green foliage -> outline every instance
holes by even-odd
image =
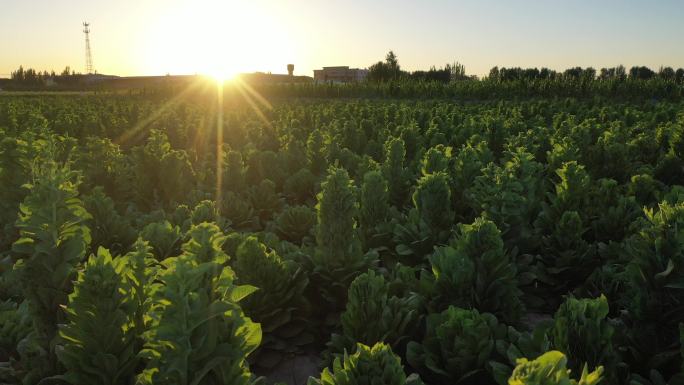
[[[246,362],[246,356],[256,349],[261,339],[261,328],[243,314],[237,302],[252,292],[254,288],[234,285],[234,273],[230,268],[208,259],[214,257],[226,261],[227,257],[220,249],[223,237],[216,225],[202,224],[192,230],[192,239],[183,246],[184,253],[180,256],[167,259],[163,262],[164,268],[153,288],[154,305],[151,310],[152,324],[145,336],[146,345],[143,354],[148,361],[147,368],[138,378],[139,383],[210,384],[251,384],[252,380]]]
[[[246,229],[251,228],[255,220],[254,209],[248,200],[239,195],[229,191],[224,197],[221,206],[220,212],[222,216],[230,220],[233,227],[240,229]]]
[[[283,239],[292,242],[299,243],[303,242],[306,238],[310,236],[316,223],[316,212],[307,206],[288,206],[275,218],[276,233]]]
[[[421,317],[420,308],[423,299],[413,293],[405,297],[398,297],[389,293],[389,287],[382,275],[377,275],[371,270],[356,277],[349,287],[347,306],[341,317],[342,335],[333,334],[329,347],[330,352],[338,356],[346,351],[354,352],[356,342],[370,346],[381,341],[396,351],[402,351],[407,340],[415,333]]]
[[[23,140],[11,137],[4,137],[0,142],[0,185],[4,187],[0,191],[0,226],[2,226],[2,240],[0,240],[0,245],[3,249],[7,248],[10,243],[16,239],[16,232],[14,226],[17,216],[19,205],[28,191],[23,185],[28,181],[30,170],[30,164],[28,144]]]
[[[275,183],[268,179],[263,179],[258,185],[250,187],[249,194],[249,198],[251,205],[255,210],[256,214],[260,220],[265,222],[271,218],[275,212],[279,211],[282,205],[282,201],[280,197],[276,192],[276,187]]]
[[[452,149],[449,147],[445,147],[442,145],[437,145],[439,146],[432,147],[427,150],[421,162],[421,171],[423,175],[427,175],[440,172],[448,172],[448,168],[451,161],[451,155]]]
[[[658,210],[645,209],[646,220],[638,234],[634,235],[627,244],[627,251],[631,259],[625,271],[626,290],[621,293],[620,304],[628,311],[628,315],[633,324],[632,343],[635,347],[634,351],[643,353],[634,357],[637,362],[647,360],[653,355],[666,349],[676,341],[678,336],[676,332],[677,323],[684,313],[684,298],[681,293],[684,285],[684,203],[672,205],[666,202],[659,205]]]
[[[567,360],[563,353],[556,351],[549,351],[531,362],[524,358],[519,359],[516,367],[508,382],[509,385],[594,385],[600,383],[602,379],[603,367],[598,367],[594,372],[588,372],[587,367],[583,368],[579,381],[570,378],[570,370],[566,368]]]
[[[401,138],[389,138],[385,144],[385,159],[381,167],[382,173],[388,184],[390,202],[395,206],[399,208],[403,207],[406,203],[409,195],[410,181],[409,176],[405,167],[406,150],[404,142]]]
[[[185,151],[172,149],[166,134],[157,130],[152,130],[145,146],[132,149],[133,169],[132,167],[136,200],[143,207],[151,207],[168,206],[174,203],[182,202],[189,192],[192,185],[191,181],[195,175]]]
[[[134,241],[137,236],[135,229],[132,226],[128,219],[119,214],[115,207],[113,200],[106,195],[101,187],[94,188],[91,194],[84,196],[83,203],[85,207],[92,217],[86,223],[90,230],[92,238],[91,247],[94,250],[103,247],[115,253],[127,251]]]
[[[32,331],[32,324],[28,307],[28,302],[24,301],[20,305],[10,300],[6,300],[0,303],[0,357],[10,357],[16,348],[19,342],[27,336]]]
[[[419,385],[423,383],[415,376],[406,376],[402,367],[400,358],[394,354],[389,346],[378,342],[371,348],[360,343],[353,355],[346,354],[342,360],[336,359],[331,370],[326,367],[321,374],[320,379],[310,377],[306,385],[371,385],[375,384],[392,385]]]
[[[360,193],[359,212],[359,224],[366,232],[371,231],[376,226],[384,222],[389,217],[389,192],[387,183],[379,171],[368,171],[363,178],[363,182]]]
[[[90,218],[78,196],[77,188],[78,182],[77,175],[66,166],[61,166],[53,162],[47,162],[35,170],[33,183],[27,186],[29,193],[20,206],[20,213],[16,225],[21,236],[11,247],[17,261],[15,265],[22,294],[29,305],[29,309],[33,323],[32,340],[47,353],[46,361],[36,366],[37,371],[26,376],[30,377],[53,374],[56,369],[56,361],[51,354],[54,347],[53,343],[57,333],[57,325],[65,320],[62,307],[65,303],[75,274],[76,267],[84,257],[90,240],[90,232],[84,223]]]
[[[99,248],[96,255],[92,255],[74,283],[74,291],[70,294],[66,310],[66,324],[60,328],[60,336],[63,341],[63,348],[57,351],[57,356],[67,372],[58,378],[75,385],[97,384],[128,384],[134,374],[139,360],[138,353],[142,345],[138,339],[136,324],[136,317],[139,313],[138,303],[134,300],[138,295],[125,277],[127,268],[125,258],[113,258],[105,248]]]
[[[204,222],[212,222],[216,223],[219,227],[224,228],[230,223],[225,220],[226,219],[221,217],[220,213],[215,201],[211,200],[204,200],[199,202],[192,211],[190,219],[193,225],[197,225]]]
[[[500,233],[493,222],[478,218],[472,225],[461,225],[460,233],[450,246],[438,248],[430,259],[434,277],[433,302],[438,311],[451,304],[467,308],[475,308],[492,313],[508,322],[516,322],[524,309],[518,284],[516,268],[504,250]]]
[[[574,211],[565,211],[554,223],[550,234],[542,236],[541,248],[542,254],[537,257],[538,263],[534,271],[535,277],[541,285],[540,290],[549,290],[559,295],[567,294],[583,284],[597,267],[601,261],[596,254],[596,248],[584,240],[584,234],[589,230],[583,225],[581,217]]]
[[[160,261],[174,255],[180,250],[181,234],[179,227],[171,225],[171,223],[165,220],[166,221],[151,223],[144,227],[140,235],[143,239],[149,243],[153,250],[155,257]]]
[[[451,227],[453,223],[453,213],[451,209],[451,196],[448,177],[446,173],[438,172],[439,173],[429,174],[424,176],[418,180],[418,184],[413,195],[413,201],[414,205],[418,211],[420,219],[426,223],[433,233],[438,233],[441,231],[448,231]]]
[[[306,145],[306,154],[311,172],[316,175],[320,175],[324,173],[327,168],[326,146],[325,139],[320,130],[313,130],[309,135]]]
[[[407,351],[407,360],[426,380],[441,383],[456,383],[462,381],[475,381],[479,378],[487,378],[486,365],[495,352],[495,345],[502,328],[492,314],[486,313],[480,313],[476,310],[467,310],[451,306],[444,311],[427,315],[426,335],[420,343],[413,341],[408,344]]]
[[[233,192],[239,192],[244,190],[246,184],[245,179],[245,173],[243,161],[241,153],[234,151],[228,151],[225,155],[224,160],[224,164],[222,180],[222,189]]]
[[[317,182],[316,177],[312,172],[304,168],[291,175],[284,183],[283,192],[291,201],[299,203],[306,203],[315,198],[315,194],[314,192]]]
[[[494,160],[493,155],[485,143],[481,141],[476,144],[469,142],[461,147],[457,154],[452,159],[449,171],[451,184],[452,196],[452,204],[457,213],[462,215],[471,214],[480,215],[480,209],[475,202],[475,197],[471,197],[468,192],[473,186],[477,177],[482,175],[482,169]]]
[[[566,354],[569,358],[571,369],[577,372],[584,363],[594,366],[601,365],[606,368],[606,378],[611,382],[616,380],[616,366],[618,362],[618,357],[613,345],[614,329],[607,317],[609,312],[609,305],[605,296],[593,299],[582,299],[568,298],[560,307],[554,316],[554,323],[550,333],[553,348]]]
[[[124,155],[118,145],[114,143],[108,138],[103,138],[92,136],[86,138],[83,144],[79,146],[79,150],[77,154],[76,162],[83,173],[84,179],[84,185],[93,187],[100,186],[107,195],[113,196],[121,194],[127,196],[129,187],[126,174],[128,170]]]
[[[316,248],[313,258],[315,282],[322,295],[328,302],[331,309],[341,310],[346,302],[347,289],[352,280],[359,274],[370,266],[371,262],[368,256],[363,254],[357,232],[355,218],[358,208],[354,192],[354,186],[346,171],[340,168],[331,168],[326,179],[322,184],[322,191],[318,194],[317,215],[318,220],[316,232]]]
[[[257,287],[258,291],[243,300],[242,306],[246,314],[256,322],[260,323],[264,336],[260,347],[254,360],[259,366],[270,368],[279,363],[285,353],[297,353],[303,345],[311,343],[313,339],[307,328],[308,304],[303,295],[309,281],[304,271],[293,261],[285,261],[274,251],[267,251],[266,246],[259,242],[256,237],[250,236],[245,239],[238,248],[234,265],[239,282]]]
[[[515,152],[506,153],[507,159],[502,167],[491,163],[483,169],[483,175],[476,178],[474,186],[470,189],[470,196],[486,218],[494,222],[501,230],[506,241],[511,247],[515,245],[523,252],[534,249],[536,245],[536,238],[533,234],[532,224],[539,209],[539,205],[542,199],[543,183],[542,184],[543,166],[534,160],[533,156],[520,148]]]

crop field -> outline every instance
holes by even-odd
[[[286,98],[284,90],[272,89],[273,97],[240,99],[238,93],[223,99],[162,93],[15,94],[0,96],[0,384],[138,384],[221,385],[260,384],[383,385],[684,384],[684,105],[681,85],[669,88],[653,83],[598,84],[592,89],[547,83],[475,89],[462,89],[305,86]]]

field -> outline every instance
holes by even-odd
[[[270,89],[271,96],[241,98],[236,91],[217,101],[212,95],[181,95],[175,92],[74,94],[17,94],[0,97],[0,384],[164,384],[346,384],[617,384],[658,385],[684,383],[684,108],[681,85],[668,88],[657,82],[596,83],[591,86],[550,83],[468,83],[450,88],[426,85],[361,87],[309,86]],[[314,370],[296,363],[313,362]]]

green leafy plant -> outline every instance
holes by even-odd
[[[357,342],[369,346],[382,341],[398,352],[402,352],[407,341],[417,330],[421,315],[422,298],[414,294],[402,298],[389,294],[389,286],[382,275],[377,275],[371,270],[356,277],[349,287],[348,301],[346,308],[341,317],[342,334],[333,334],[327,349],[334,355],[338,356],[347,351],[353,353]]]
[[[448,172],[448,167],[451,161],[452,151],[451,147],[446,147],[443,145],[437,145],[437,146],[429,148],[425,154],[421,162],[421,171],[423,175],[426,175],[441,172]]]
[[[221,250],[223,236],[215,225],[202,224],[192,230],[191,239],[183,245],[183,252],[181,256],[166,259],[163,263],[165,268],[159,275],[153,289],[154,303],[151,310],[152,324],[145,336],[145,348],[142,353],[148,362],[146,370],[138,377],[139,383],[172,383],[182,385],[206,383],[232,385],[254,383],[247,366],[246,357],[259,345],[261,338],[261,328],[245,316],[237,303],[256,289],[249,286],[235,286],[235,273],[228,267],[221,264],[229,259]]]
[[[56,377],[72,385],[101,384],[128,384],[134,374],[139,360],[138,353],[142,345],[136,333],[136,317],[139,313],[138,304],[134,299],[142,294],[135,292],[126,279],[126,258],[113,258],[105,248],[99,248],[96,255],[91,256],[75,283],[66,308],[66,324],[59,329],[63,347],[56,354],[67,372]]]
[[[519,359],[516,367],[508,382],[509,385],[594,385],[600,383],[602,379],[603,368],[599,367],[594,371],[588,372],[586,365],[582,371],[579,381],[570,378],[570,370],[566,368],[567,363],[567,359],[561,352],[555,351],[550,351],[531,361],[524,358]]]
[[[276,192],[276,187],[275,183],[267,179],[263,179],[258,185],[250,187],[249,194],[249,199],[252,207],[254,208],[259,219],[263,222],[270,220],[274,213],[280,210],[282,206],[282,201],[280,197]]]
[[[613,346],[614,329],[607,317],[609,312],[608,302],[605,296],[593,299],[582,299],[568,298],[560,307],[554,316],[553,328],[549,331],[553,348],[566,354],[570,362],[570,368],[577,371],[585,362],[592,366],[602,365],[606,370],[606,379],[612,382],[617,379],[617,366],[619,358]]]
[[[140,235],[141,237],[151,245],[155,256],[160,261],[175,254],[179,251],[182,237],[179,226],[170,225],[172,224],[166,220],[159,222],[151,223],[144,227]]]
[[[84,257],[90,240],[90,230],[84,225],[90,217],[79,198],[77,190],[78,182],[77,175],[66,166],[61,166],[53,162],[47,162],[35,170],[33,183],[27,186],[29,193],[20,207],[20,213],[16,224],[21,236],[11,247],[17,261],[14,268],[18,273],[18,280],[24,300],[28,301],[33,327],[30,345],[34,351],[45,352],[36,357],[37,361],[24,365],[31,368],[24,381],[30,383],[45,376],[55,374],[58,362],[53,354],[59,324],[64,322],[64,312],[62,307],[66,302],[75,273],[76,267]]]
[[[439,383],[454,383],[464,381],[482,381],[490,377],[486,370],[488,362],[495,353],[495,345],[498,337],[505,333],[505,326],[499,325],[495,317],[491,314],[451,306],[444,311],[428,315],[425,336],[421,342],[411,341],[407,347],[407,361],[428,381]]]
[[[494,222],[500,229],[509,247],[516,246],[523,252],[534,250],[537,246],[537,240],[533,232],[533,222],[537,215],[543,195],[543,165],[535,161],[533,156],[522,149],[518,149],[514,152],[506,152],[506,162],[501,167],[491,163],[482,170],[483,175],[477,177],[473,186],[469,191],[469,196],[476,204],[486,218]]]
[[[405,167],[406,150],[404,142],[401,138],[390,138],[385,144],[385,160],[381,167],[382,173],[388,184],[390,202],[395,206],[399,208],[403,207],[408,200],[409,195],[410,181],[409,176]]]
[[[413,195],[413,203],[419,214],[421,220],[424,221],[433,233],[447,232],[448,233],[453,223],[454,215],[451,209],[451,192],[450,192],[448,175],[442,171],[437,173],[429,174],[424,176],[418,180],[418,184]]]
[[[389,213],[389,192],[387,183],[379,171],[368,171],[363,178],[363,183],[360,191],[359,214],[359,226],[368,233],[372,233],[373,229],[388,219]]]
[[[289,206],[276,216],[275,223],[275,231],[282,239],[296,243],[300,243],[310,236],[316,223],[316,212],[307,206]]]
[[[313,336],[308,330],[309,305],[303,294],[309,281],[303,269],[297,264],[291,261],[285,261],[273,250],[269,251],[253,235],[245,239],[238,248],[234,265],[238,281],[243,284],[252,285],[260,289],[242,301],[242,307],[247,315],[256,322],[260,323],[263,334],[262,343],[252,359],[260,367],[270,368],[278,364],[285,354],[301,351],[302,347],[313,342]]]
[[[422,383],[418,377],[414,375],[407,377],[404,372],[400,358],[394,354],[389,346],[378,342],[371,348],[360,343],[353,355],[345,354],[343,359],[336,359],[331,370],[327,368],[322,372],[319,379],[310,377],[306,385],[370,385],[374,384],[393,385],[421,385]]]
[[[251,229],[256,221],[254,209],[248,199],[243,198],[242,196],[232,192],[228,192],[223,199],[220,210],[221,215],[230,220],[232,226],[238,229]]]
[[[354,192],[354,187],[346,171],[340,168],[331,168],[327,177],[322,186],[322,191],[318,195],[317,213],[318,221],[316,232],[316,249],[313,257],[314,273],[314,281],[323,298],[328,301],[330,309],[333,313],[341,311],[346,302],[347,290],[349,285],[356,276],[373,264],[374,254],[364,255],[361,249],[361,244],[357,234],[356,224],[357,204]]]
[[[11,356],[16,355],[16,348],[19,342],[27,336],[32,330],[32,323],[28,307],[28,302],[24,301],[20,305],[10,300],[6,300],[0,303],[0,361],[7,361]]]
[[[91,247],[94,250],[103,247],[115,253],[126,252],[136,239],[137,235],[135,230],[127,218],[119,214],[114,205],[114,201],[106,195],[101,187],[96,187],[91,194],[84,196],[83,203],[85,207],[92,217],[86,223],[91,231],[92,240]]]
[[[677,340],[677,323],[684,314],[684,304],[681,293],[684,283],[684,210],[684,204],[680,203],[674,205],[664,202],[656,209],[645,209],[646,218],[639,232],[628,240],[626,250],[631,259],[624,274],[627,289],[622,292],[619,302],[627,311],[627,318],[630,328],[635,331],[631,333],[630,344],[635,348],[631,351],[636,366],[650,359],[657,361],[663,360],[661,353],[668,351]]]
[[[472,307],[494,314],[507,322],[517,322],[524,308],[518,284],[516,267],[504,251],[500,232],[493,222],[478,218],[472,225],[461,225],[460,232],[449,246],[438,248],[430,258],[434,279],[433,306],[439,311],[451,304],[468,308]]]

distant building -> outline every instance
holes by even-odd
[[[363,81],[368,74],[368,69],[350,68],[347,66],[335,66],[331,67],[322,67],[324,69],[314,70],[314,82],[331,82],[342,83]]]

